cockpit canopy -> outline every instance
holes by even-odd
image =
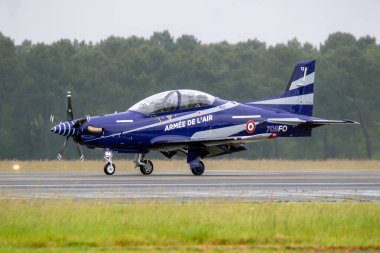
[[[167,91],[156,94],[144,99],[132,106],[129,110],[139,112],[148,115],[152,115],[174,111],[179,110],[185,110],[199,107],[203,107],[212,105],[215,101],[215,97],[206,93],[200,91],[192,90],[170,90],[172,91]]]

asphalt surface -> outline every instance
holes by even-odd
[[[0,172],[0,198],[72,198],[85,199],[102,198],[119,199],[127,201],[132,201],[142,199],[190,201],[196,200],[207,201],[232,200],[255,201],[338,201],[351,200],[380,202],[380,171],[262,171],[207,171],[201,176],[193,176],[189,171],[155,171],[151,176],[143,176],[137,171],[117,171],[113,176],[107,176],[101,172]]]

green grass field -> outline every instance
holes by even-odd
[[[0,252],[72,252],[112,252],[116,251],[151,252],[261,252],[284,251],[292,252],[325,251],[342,251],[361,250],[376,251],[380,250],[380,205],[376,203],[250,203],[232,202],[210,203],[155,203],[149,202],[119,203],[114,200],[103,200],[81,201],[66,199],[62,200],[0,200]]]

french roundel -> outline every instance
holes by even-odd
[[[246,124],[246,131],[250,134],[254,132],[256,127],[256,126],[253,120],[249,120]]]

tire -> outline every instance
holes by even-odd
[[[110,164],[112,163],[109,162],[105,164],[104,169],[104,173],[107,175],[113,175],[115,173],[116,169],[116,167],[114,163]]]
[[[198,176],[202,175],[204,173],[205,167],[203,162],[201,161],[199,161],[199,165],[191,168],[191,173],[192,171],[193,175]]]
[[[149,175],[153,172],[154,166],[153,168],[153,163],[149,160],[147,160],[146,163],[148,165],[140,165],[140,170],[143,175]]]

